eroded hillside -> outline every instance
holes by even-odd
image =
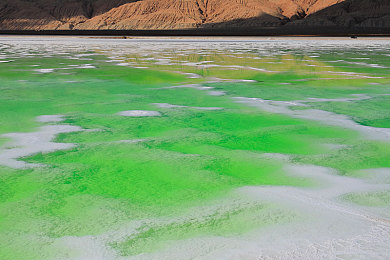
[[[252,27],[299,26],[341,26],[386,27],[390,26],[390,0],[364,0],[158,0],[21,0],[6,0],[0,4],[0,29],[21,30],[30,29],[34,30],[73,29],[85,30],[108,29],[159,29],[208,28]]]

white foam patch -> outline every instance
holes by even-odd
[[[198,79],[203,77],[198,74],[192,73],[185,73],[183,74],[187,75],[188,78],[193,79]]]
[[[322,144],[322,146],[328,149],[333,150],[340,150],[348,147],[348,145],[340,144],[336,144],[329,143],[325,144]]]
[[[200,84],[188,84],[184,85],[180,85],[167,87],[160,88],[163,89],[167,89],[184,88],[190,88],[200,90],[208,90],[213,89],[213,87],[203,86]]]
[[[42,116],[38,116],[36,119],[37,122],[47,123],[50,122],[60,122],[65,120],[64,116],[62,115],[40,115]]]
[[[213,77],[211,78],[209,78],[209,80],[203,83],[206,83],[204,84],[211,83],[219,83],[223,82],[234,83],[254,83],[258,82],[256,80],[242,79],[225,79]]]
[[[373,168],[371,169],[364,169],[356,171],[355,173],[360,175],[361,173],[367,179],[371,182],[379,184],[390,184],[390,168]]]
[[[94,65],[90,64],[84,64],[80,65],[68,65],[68,67],[62,68],[43,69],[35,69],[32,71],[38,72],[43,74],[52,73],[56,71],[57,70],[61,70],[78,69],[95,69],[96,67]],[[68,74],[63,74],[66,75],[70,75]]]
[[[124,143],[133,144],[147,141],[149,139],[131,139],[127,140],[123,140],[115,141],[112,143]]]
[[[27,133],[10,133],[2,135],[2,137],[10,138],[12,140],[0,149],[0,165],[2,165],[13,168],[26,168],[40,166],[40,165],[28,163],[20,160],[21,158],[40,153],[47,153],[62,150],[66,150],[75,147],[75,144],[69,143],[56,143],[52,141],[58,134],[82,131],[83,129],[77,126],[67,125],[49,125],[38,128],[37,132]]]
[[[76,68],[83,69],[93,69],[97,68],[93,65],[89,64],[84,64],[79,66]]]
[[[122,111],[117,114],[121,116],[134,117],[154,117],[161,116],[161,113],[157,111],[139,110],[130,110],[126,111]]]
[[[54,69],[35,69],[34,71],[44,74],[48,73],[52,73],[56,70]]]
[[[236,102],[243,103],[256,107],[268,112],[288,115],[296,118],[317,121],[327,125],[336,126],[357,131],[365,135],[367,139],[390,141],[390,128],[379,128],[361,125],[352,120],[347,116],[326,111],[315,109],[293,110],[288,107],[293,106],[304,106],[301,101],[281,101],[265,100],[258,98],[235,97]],[[312,100],[305,102],[314,102]],[[334,99],[331,101],[338,101]],[[358,98],[359,101],[362,98]],[[345,102],[345,99],[341,100]]]
[[[213,96],[222,96],[227,94],[223,91],[210,91],[209,90],[208,95]]]
[[[88,260],[86,259],[95,260],[110,260],[119,259],[117,255],[103,242],[91,236],[76,237],[72,236],[66,236],[55,240],[53,245],[62,248],[67,248],[72,253],[72,257],[65,259],[80,260]]]
[[[217,110],[221,110],[224,108],[218,107],[193,107],[191,106],[175,105],[167,103],[152,103],[155,105],[160,108],[188,108],[200,110],[210,110],[208,111]]]
[[[95,53],[86,53],[82,54],[76,54],[75,57],[88,57],[96,55]],[[62,54],[66,54],[68,53],[64,53]]]
[[[202,76],[198,74],[194,73],[190,73],[178,71],[174,71],[172,72],[178,73],[184,75],[188,76],[186,77],[192,79],[197,79],[202,78]]]
[[[297,103],[301,103],[310,102],[308,103],[315,102],[343,102],[358,101],[365,100],[373,98],[369,96],[364,94],[353,94],[351,95],[355,97],[349,98],[336,98],[332,99],[326,98],[308,98],[305,100],[294,101]]]

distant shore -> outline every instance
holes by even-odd
[[[267,27],[265,28],[252,28],[212,29],[199,28],[195,29],[171,30],[0,30],[0,35],[41,35],[84,36],[114,36],[118,37],[137,36],[191,36],[304,36],[347,37],[373,37],[390,37],[390,28],[360,28],[350,27],[346,28],[340,27],[319,27],[314,28],[288,27]]]

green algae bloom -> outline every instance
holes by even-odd
[[[3,38],[0,44],[0,97],[0,259],[113,259],[137,257],[148,259],[184,259],[200,257],[212,259],[231,249],[230,256],[255,257],[263,256],[278,257],[273,253],[260,250],[269,248],[264,234],[274,234],[274,241],[289,235],[277,230],[289,227],[300,241],[330,227],[341,227],[332,237],[326,232],[318,236],[318,248],[328,241],[355,236],[356,228],[346,228],[343,209],[354,218],[351,225],[368,226],[358,216],[389,218],[389,182],[380,181],[390,173],[390,108],[389,45],[385,42],[354,42],[352,47],[339,47],[336,42],[320,41],[316,44],[302,40],[308,47],[285,40],[269,41],[234,41],[140,40],[121,41],[90,39],[68,39],[58,48],[59,40],[37,39],[34,43],[25,39]],[[368,244],[373,249],[386,249],[387,239]],[[358,250],[353,246],[345,254],[353,258]],[[370,173],[367,169],[382,169],[381,174]],[[177,245],[183,245],[183,252],[177,253]],[[316,228],[302,228],[309,224]],[[368,182],[367,176],[377,181]]]

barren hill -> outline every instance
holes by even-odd
[[[85,30],[108,29],[168,29],[201,28],[260,27],[300,26],[338,26],[349,27],[353,26],[372,27],[390,27],[390,0],[2,0],[0,4],[0,30],[51,30],[72,29]]]

